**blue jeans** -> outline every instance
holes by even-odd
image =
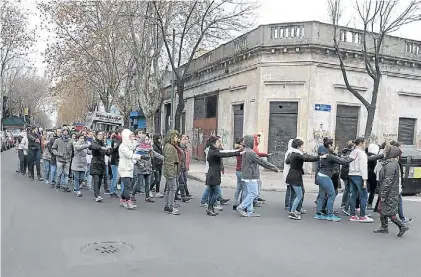
[[[343,179],[345,187],[344,189],[341,206],[343,208],[346,210],[349,210],[350,202],[350,183],[349,179]]]
[[[356,207],[357,197],[359,194],[360,200],[360,217],[364,217],[365,216],[367,204],[368,196],[367,188],[363,188],[363,180],[361,176],[350,176],[350,185],[351,195],[350,208],[350,212],[351,216],[357,215],[355,211]]]
[[[321,176],[318,174],[316,178],[316,182],[319,186],[319,194],[317,200],[317,213],[321,213],[321,212],[323,208],[323,204],[325,197],[326,194],[327,196],[327,211],[328,215],[333,215],[334,213],[334,203],[336,196],[335,190],[334,187],[332,180],[329,176]]]
[[[118,179],[118,165],[111,165],[112,175],[112,179],[110,189],[110,193],[115,193]]]
[[[203,194],[201,200],[201,204],[207,204],[209,203],[210,189],[208,185],[206,188],[206,189]],[[222,194],[220,186],[217,186],[216,190],[218,194],[218,199],[220,199]]]
[[[50,169],[50,160],[43,159],[44,174],[44,178],[47,185],[49,183]]]
[[[297,211],[297,209],[303,198],[303,187],[298,185],[291,185],[293,190],[294,190],[295,194],[295,198],[292,203],[291,210],[289,211],[293,212]]]
[[[50,183],[51,185],[55,185],[56,183],[56,175],[57,165],[55,164],[51,164],[50,162]]]
[[[84,181],[85,176],[85,172],[83,171],[72,171],[73,175],[74,187],[74,191],[80,191],[80,184],[83,180]]]
[[[244,181],[242,181],[242,176],[241,171],[236,171],[237,181],[237,185],[236,190],[234,196],[234,201],[235,205],[236,205],[240,204],[247,194],[247,189],[246,185]]]
[[[296,210],[292,210],[293,203],[296,197],[296,192],[293,187],[294,186],[288,185],[290,188],[290,192],[288,208],[287,210],[290,212],[295,211],[301,211],[302,209],[303,202],[304,198],[305,190],[303,186],[301,188],[302,191],[301,200],[295,209]]]
[[[247,187],[247,195],[240,205],[240,208],[243,209],[247,209],[247,211],[249,215],[253,213],[254,212],[253,203],[254,199],[257,197],[258,193],[258,182],[256,181],[247,181],[249,182],[245,182]]]

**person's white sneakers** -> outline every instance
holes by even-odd
[[[365,217],[360,217],[359,220],[359,222],[366,223],[370,223],[374,222],[374,219],[367,216],[363,216]]]

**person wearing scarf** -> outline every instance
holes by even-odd
[[[390,219],[399,229],[398,237],[402,237],[410,228],[398,218],[397,214],[398,214],[399,201],[400,173],[399,159],[400,153],[400,149],[394,146],[387,145],[385,149],[385,159],[382,163],[382,167],[379,173],[380,187],[379,197],[380,199],[379,207],[381,224],[380,228],[373,233],[388,233],[388,219]]]
[[[187,171],[189,160],[188,152],[186,144],[186,135],[182,135],[181,138],[180,142],[176,145],[174,146],[176,147],[180,162],[180,175],[178,179],[178,190],[180,193],[182,202],[189,202],[191,199],[190,194],[187,187]]]
[[[156,202],[152,199],[150,191],[150,177],[153,172],[152,165],[152,159],[163,159],[163,156],[155,152],[149,142],[147,135],[143,134],[140,134],[138,140],[138,144],[136,148],[135,153],[143,157],[147,157],[147,159],[140,159],[136,164],[137,169],[136,172],[137,176],[136,187],[135,191],[141,187],[145,193],[145,202],[152,203]],[[135,203],[135,199],[133,197],[132,201]]]
[[[65,192],[72,192],[68,187],[68,175],[69,171],[72,152],[72,146],[69,137],[67,128],[63,128],[61,136],[55,140],[51,150],[52,154],[56,157],[57,168],[56,177],[56,182],[55,182],[57,190],[61,190]]]

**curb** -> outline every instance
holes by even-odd
[[[286,190],[286,188],[263,188],[262,186],[261,191],[274,192],[285,192]],[[187,176],[189,179],[204,183],[205,183],[205,179],[201,177],[194,175],[188,173]],[[312,189],[306,189],[306,193],[318,193],[318,190]],[[221,188],[229,188],[234,189],[237,188],[233,186],[221,185]]]

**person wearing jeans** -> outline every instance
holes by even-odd
[[[18,148],[19,166],[19,170],[22,175],[25,175],[26,173],[27,165],[28,161],[27,157],[28,151],[28,141],[26,131],[22,131],[21,134],[22,138],[19,143]]]
[[[179,211],[174,207],[175,195],[177,188],[177,184],[176,179],[179,175],[179,167],[178,167],[180,160],[175,146],[179,141],[179,133],[175,130],[170,130],[167,134],[164,148],[163,152],[164,156],[163,165],[163,174],[166,179],[166,184],[165,189],[164,200],[165,204],[164,208],[164,212],[174,215],[179,215]]]
[[[350,156],[353,160],[350,164],[350,169],[349,173],[350,181],[351,196],[350,211],[350,221],[366,222],[369,223],[374,221],[371,217],[366,216],[366,212],[368,196],[367,188],[368,172],[368,159],[367,155],[365,151],[365,142],[364,138],[357,138],[355,142],[356,148],[351,152]],[[360,214],[358,217],[356,214],[356,209],[357,195],[359,195],[360,201]]]
[[[259,165],[267,169],[275,172],[279,172],[279,168],[272,164],[266,161],[260,157],[253,151],[254,143],[254,136],[248,135],[244,137],[244,150],[242,164],[242,180],[246,183],[247,189],[247,195],[240,205],[238,205],[237,210],[242,216],[249,217],[260,217],[260,215],[254,212],[253,201],[257,197],[258,193],[258,182],[257,182],[260,178]]]
[[[72,191],[68,187],[68,176],[72,151],[72,145],[68,136],[68,130],[64,128],[63,129],[61,137],[56,139],[52,147],[51,152],[56,158],[57,169],[56,180],[56,188],[66,192]]]
[[[80,184],[84,181],[85,175],[85,171],[87,163],[86,158],[88,151],[89,146],[86,142],[83,133],[77,136],[77,141],[73,143],[74,154],[71,165],[71,169],[73,174],[73,178],[74,186],[73,191],[78,197],[82,196],[80,189]]]
[[[296,209],[301,208],[299,205],[303,198],[303,175],[304,173],[303,166],[305,162],[316,162],[320,160],[320,156],[312,156],[308,155],[303,152],[304,148],[304,144],[302,140],[298,139],[294,139],[291,143],[291,148],[292,148],[285,161],[286,164],[290,166],[288,173],[286,177],[285,182],[291,186],[291,201],[289,206],[289,210],[288,217],[294,220],[301,220],[301,212]]]

